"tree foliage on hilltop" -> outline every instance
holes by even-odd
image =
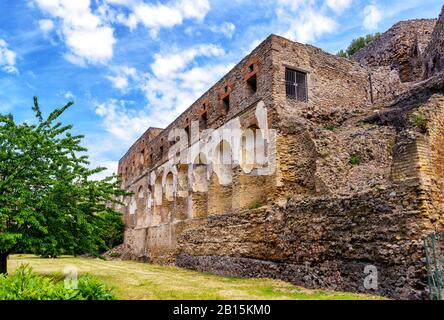
[[[352,40],[351,44],[348,46],[346,50],[340,50],[337,54],[338,56],[348,58],[350,57],[361,49],[365,47],[367,45],[378,39],[381,35],[379,32],[374,34],[369,34]]]
[[[109,206],[119,197],[128,194],[120,188],[120,183],[115,175],[101,180],[91,179],[96,174],[102,172],[105,168],[90,169],[86,149],[81,146],[83,135],[72,135],[72,125],[63,125],[57,120],[73,103],[68,104],[51,112],[47,118],[43,117],[37,98],[34,98],[33,110],[36,117],[36,124],[17,123],[12,115],[0,115],[0,273],[6,273],[7,269],[6,261],[9,254],[16,252],[29,251],[47,257],[56,257],[62,254],[96,253],[107,248],[116,240],[109,240],[108,233],[117,234],[117,238],[121,237],[123,226],[121,215]]]

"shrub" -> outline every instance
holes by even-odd
[[[32,271],[31,267],[27,265],[23,265],[18,268],[14,274],[10,275],[0,275],[0,300],[113,300],[115,298],[111,290],[94,278],[88,275],[79,277],[77,285],[79,289],[71,289],[65,288],[63,281],[56,282],[54,279],[42,276]]]
[[[353,154],[352,156],[351,154],[350,160],[350,164],[355,165],[359,165],[361,162],[361,156],[357,154]]]
[[[346,50],[340,50],[337,54],[337,56],[348,58],[350,57],[367,45],[378,39],[381,35],[380,33],[377,33],[373,34],[368,34],[364,37],[362,36],[352,40],[352,41]]]
[[[258,201],[253,202],[250,206],[250,209],[256,209],[261,207],[263,205]]]
[[[334,131],[336,130],[336,126],[332,124],[326,124],[322,127],[325,129],[330,131]]]
[[[421,130],[422,132],[426,132],[427,130],[427,125],[428,121],[426,117],[422,114],[417,114],[413,116],[413,122],[414,126]]]
[[[118,258],[122,255],[121,254],[117,252],[113,252],[109,254],[110,257],[114,258]]]

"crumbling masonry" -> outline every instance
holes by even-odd
[[[174,264],[183,267],[225,275],[278,278],[307,287],[357,291],[399,298],[426,298],[427,282],[422,239],[434,230],[443,230],[444,212],[444,11],[438,20],[415,20],[398,23],[374,42],[350,59],[339,58],[310,45],[302,45],[272,34],[165,129],[149,128],[132,146],[118,164],[125,188],[134,194],[121,200],[126,225],[124,257],[157,263]],[[365,266],[376,266],[379,287],[375,290],[364,287]]]

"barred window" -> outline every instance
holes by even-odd
[[[287,97],[298,100],[298,101],[302,101],[306,102],[308,100],[307,87],[307,75],[306,73],[286,68],[285,72],[286,92]]]

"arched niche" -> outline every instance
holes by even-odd
[[[266,146],[265,141],[262,134],[261,129],[255,125],[253,125],[243,131],[241,138],[240,159],[240,165],[244,173],[249,173],[256,169],[262,167],[266,162]]]
[[[208,162],[206,157],[203,153],[199,153],[195,159],[193,163],[192,176],[192,191],[195,192],[207,192],[208,190],[207,166]]]
[[[160,173],[155,179],[154,185],[153,196],[153,204],[151,224],[153,226],[159,225],[161,223],[162,201],[163,194],[162,183],[162,176]]]
[[[233,179],[233,192],[232,205],[233,209],[256,208],[265,205],[267,198],[267,184],[268,186],[267,176],[261,175],[257,169],[262,168],[266,161],[265,152],[266,145],[261,131],[258,126],[254,125],[244,130],[241,137],[240,150],[240,170],[234,170]]]
[[[163,192],[162,189],[162,176],[160,175],[158,175],[155,181],[154,188],[154,204],[155,206],[160,205],[162,205],[162,196]]]
[[[211,175],[208,197],[208,214],[221,214],[231,212],[232,208],[232,180],[233,176],[232,153],[231,147],[227,141],[222,140],[216,147],[213,153],[213,171]]]
[[[192,180],[191,186],[192,190],[191,197],[191,215],[193,218],[202,217],[206,216],[208,211],[208,186],[207,169],[208,171],[207,163],[207,159],[203,153],[199,153],[194,160],[192,166]]]
[[[175,209],[175,220],[186,220],[189,216],[189,194],[190,196],[189,188],[188,169],[189,169],[188,165],[183,164],[178,166],[177,169],[176,198],[175,204],[176,202]]]
[[[174,176],[172,172],[170,172],[166,175],[165,184],[165,196],[166,200],[170,202],[174,201]]]
[[[189,187],[188,178],[188,165],[179,165],[177,171],[178,171],[177,178],[177,193],[178,197],[184,198],[188,196]]]
[[[136,194],[136,207],[137,205],[136,212],[136,225],[139,226],[143,225],[144,214],[146,206],[145,207],[144,198],[144,191],[143,186],[139,186],[138,190]]]
[[[225,186],[231,184],[232,180],[232,151],[230,145],[226,140],[222,140],[216,147],[213,153],[213,169],[216,174],[218,178],[219,184]]]

